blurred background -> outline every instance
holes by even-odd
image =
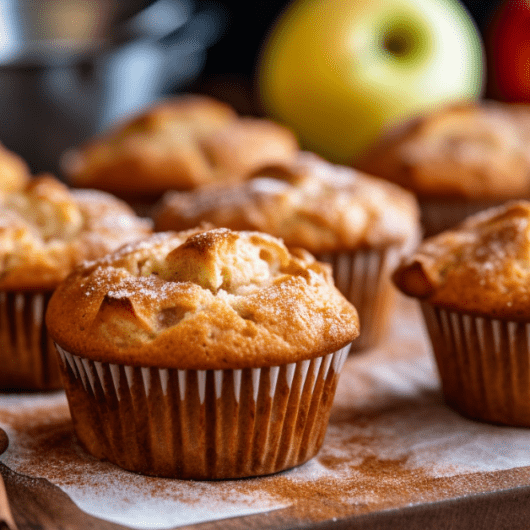
[[[254,70],[259,52],[269,30],[289,2],[277,0],[263,1],[251,2],[224,1],[216,3],[223,8],[226,18],[226,30],[216,44],[212,46],[208,54],[204,70],[202,74],[195,84],[195,90],[215,93],[222,99],[231,99],[233,104],[242,112],[260,113],[260,109],[255,99],[252,83]],[[496,12],[501,6],[504,0],[462,0],[461,2],[471,15],[483,37],[487,38],[490,22]]]
[[[254,72],[259,51],[270,28],[288,2],[275,0],[246,2],[223,0],[16,0],[0,0],[0,140],[10,149],[23,156],[29,163],[33,172],[58,171],[58,158],[63,151],[104,130],[117,120],[165,95],[192,92],[209,94],[230,103],[242,114],[262,114],[253,86]],[[500,0],[463,0],[464,4],[482,35],[487,39],[492,17],[502,4]],[[502,98],[488,83],[484,92],[487,97]]]

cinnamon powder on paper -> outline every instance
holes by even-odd
[[[72,431],[71,421],[65,403],[46,409],[38,409],[17,414],[0,410],[0,422],[9,424],[16,433],[17,446],[10,449],[17,454],[17,472],[34,477],[43,477],[59,485],[73,485],[104,490],[109,486],[98,478],[102,474],[119,477],[120,481],[130,481],[140,488],[140,496],[174,496],[177,489],[179,501],[197,505],[209,502],[209,496],[227,503],[239,494],[259,498],[267,498],[287,507],[285,511],[289,516],[303,520],[320,521],[378,510],[454,497],[474,491],[485,491],[493,488],[505,479],[500,475],[481,473],[456,477],[434,477],[428,469],[408,466],[408,456],[404,455],[396,460],[378,457],[374,449],[377,439],[371,436],[355,436],[345,440],[339,436],[328,436],[323,451],[310,463],[293,470],[266,477],[202,483],[145,477],[126,472],[107,462],[100,462],[84,452],[79,446]],[[313,464],[321,466],[319,475],[315,478],[310,475]],[[204,489],[202,496],[197,497],[197,491]],[[136,490],[132,487],[130,495],[137,495]]]

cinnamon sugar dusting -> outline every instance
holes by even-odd
[[[282,241],[269,235],[255,232],[238,232],[223,228],[205,230],[198,228],[191,231],[161,235],[127,246],[95,262],[89,262],[77,268],[55,292],[48,306],[46,320],[49,335],[64,349],[96,361],[180,369],[216,369],[273,366],[314,357],[343,348],[359,335],[358,317],[355,309],[334,286],[329,267],[318,262],[309,253],[302,250],[289,251]],[[213,326],[222,331],[216,337],[210,333]],[[180,318],[167,319],[169,310]],[[177,348],[179,355],[168,355]]]
[[[243,480],[204,482],[161,479],[126,472],[107,462],[101,462],[88,455],[78,444],[73,434],[65,398],[62,393],[46,395],[0,395],[0,427],[6,429],[11,445],[0,459],[11,469],[32,477],[43,477],[60,487],[84,510],[99,517],[137,528],[165,528],[275,509],[282,509],[287,520],[321,521],[528,484],[530,477],[529,430],[486,425],[463,418],[445,406],[442,400],[436,375],[415,307],[404,301],[391,339],[379,349],[349,358],[343,369],[325,442],[318,456],[303,466],[276,475]]]
[[[504,320],[528,319],[530,312],[529,272],[530,240],[530,201],[519,200],[508,202],[501,206],[485,210],[469,217],[462,224],[423,241],[416,251],[405,260],[394,274],[394,281],[402,291],[411,296],[425,299],[433,304],[472,314],[495,315]]]

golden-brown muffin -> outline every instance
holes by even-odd
[[[71,271],[78,262],[99,257],[129,241],[151,234],[151,221],[137,217],[128,205],[109,194],[93,190],[70,190],[62,183],[50,176],[34,177],[21,191],[4,194],[0,199],[0,289],[10,291],[47,290],[54,289]]]
[[[350,342],[358,335],[358,314],[333,285],[329,269],[303,250],[289,252],[281,241],[263,233],[216,230],[160,233],[136,245],[129,245],[107,257],[79,267],[55,290],[45,320],[61,354],[66,390],[77,435],[89,452],[131,470],[148,474],[186,478],[227,478],[271,473],[297,465],[312,457],[322,443],[336,382]]]
[[[376,145],[365,158],[356,163],[356,167],[399,184],[415,192],[419,196],[426,233],[431,235],[455,224],[470,214],[508,199],[527,197],[530,193],[530,151],[529,147],[530,115],[527,106],[506,104],[489,101],[478,104],[450,106],[412,121],[391,132]]]
[[[28,166],[22,158],[13,152],[7,149],[4,145],[0,143],[0,193],[15,191],[21,189],[27,183],[30,178],[30,171]]]
[[[385,180],[371,177],[346,167],[331,164],[311,153],[301,152],[295,161],[262,168],[250,176],[245,182],[185,192],[168,192],[154,211],[155,230],[179,230],[191,228],[204,221],[237,230],[259,230],[281,238],[290,247],[302,247],[316,255],[318,259],[332,264],[336,286],[358,309],[361,319],[361,337],[352,345],[356,350],[374,345],[384,335],[393,300],[393,290],[390,280],[390,274],[402,254],[411,251],[419,239],[419,210],[413,194]]]
[[[50,176],[34,177],[22,190],[0,194],[0,365],[0,388],[48,389],[60,387],[60,378],[53,345],[48,339],[43,320],[46,306],[53,290],[72,270],[79,261],[100,257],[129,241],[151,234],[151,223],[137,217],[125,203],[105,193],[88,190],[71,191],[62,183]]]
[[[163,101],[114,129],[107,134],[65,154],[62,159],[62,165],[68,181],[75,186],[102,189],[128,199],[152,199],[171,189],[189,189],[226,180],[237,179],[263,164],[292,158],[298,149],[297,137],[288,129],[269,120],[238,116],[234,109],[226,104],[206,96],[186,95]]]
[[[530,363],[530,262],[530,201],[514,201],[472,216],[456,227],[425,240],[413,255],[407,258],[394,273],[394,281],[403,292],[420,300],[438,364],[446,400],[456,409],[473,418],[514,425],[530,426]]]

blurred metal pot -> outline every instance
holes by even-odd
[[[2,0],[0,10],[0,141],[26,159],[34,172],[46,171],[59,172],[58,160],[64,150],[105,129],[115,121],[155,100],[170,91],[176,91],[197,77],[202,69],[208,48],[217,40],[224,26],[223,12],[213,7],[197,11],[193,0],[169,0],[122,2],[115,0]]]

